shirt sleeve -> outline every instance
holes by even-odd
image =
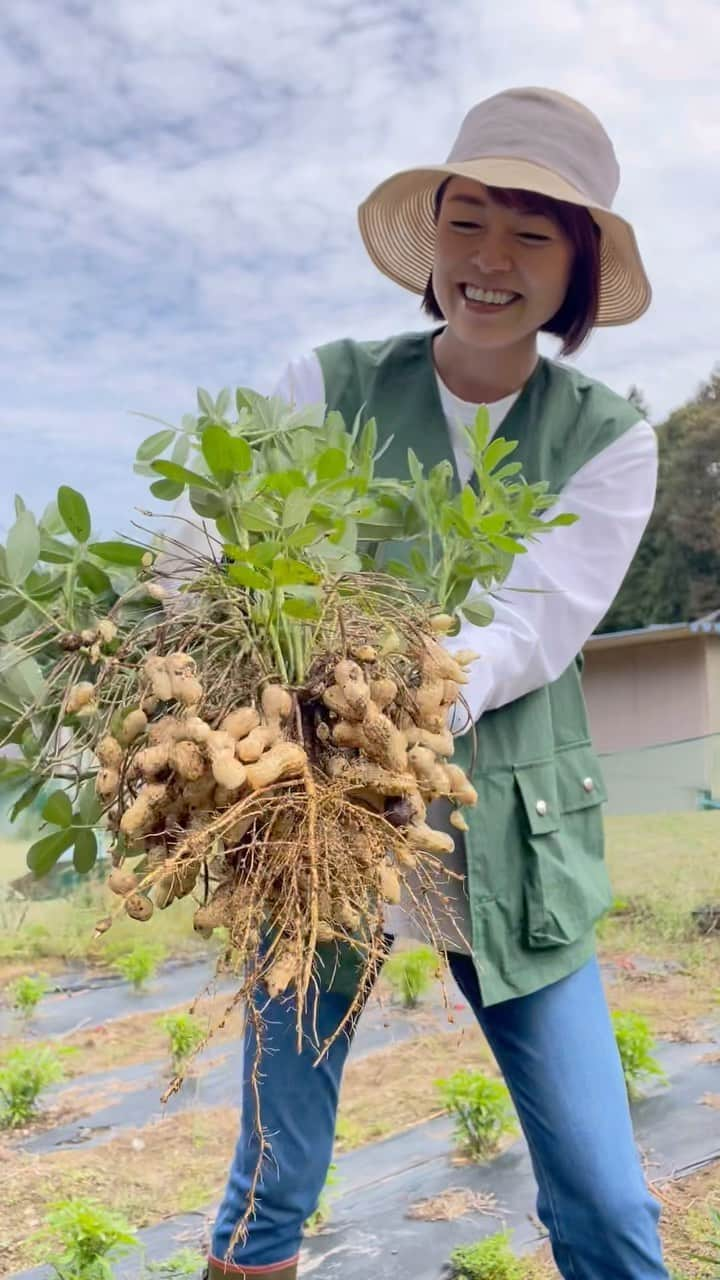
[[[657,479],[657,439],[651,424],[640,422],[575,473],[544,518],[570,512],[580,517],[575,524],[548,531],[516,558],[509,574],[492,601],[496,617],[485,629],[464,621],[459,634],[444,641],[449,652],[472,649],[481,656],[469,669],[470,680],[463,690],[473,723],[487,710],[498,708],[558,678],[573,661],[608,610],[625,577],[652,512]],[[459,705],[453,713],[452,728],[457,732],[468,731],[468,713]]]

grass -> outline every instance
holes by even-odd
[[[652,885],[652,897],[689,908],[711,900],[720,901],[720,863],[716,855],[720,837],[720,811],[690,813],[610,816],[605,819],[607,855],[616,893],[626,896],[644,895]]]
[[[632,1011],[647,1018],[657,1036],[680,1039],[699,1038],[697,1022],[704,1018],[717,1018],[720,977],[720,935],[700,936],[690,913],[700,905],[720,901],[720,859],[716,856],[720,838],[720,813],[711,811],[678,815],[657,814],[606,818],[607,857],[616,897],[616,910],[602,923],[598,932],[601,958],[618,966],[618,978],[606,987],[612,1010]],[[632,965],[639,955],[656,964],[654,973]]]
[[[122,914],[116,919],[110,931],[96,942],[92,936],[96,921],[118,905],[118,900],[98,882],[81,883],[74,893],[65,898],[49,900],[6,900],[5,895],[9,882],[26,872],[25,855],[27,843],[0,839],[0,985],[5,985],[33,967],[40,967],[48,974],[57,972],[65,961],[102,964],[132,950],[138,942],[152,942],[162,946],[168,954],[175,956],[203,956],[209,948],[192,930],[192,918],[195,906],[191,898],[183,900],[165,912],[158,912],[149,927]]]

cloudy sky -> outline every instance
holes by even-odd
[[[505,0],[145,0],[4,0],[0,9],[0,245],[0,432],[3,442],[0,532],[10,523],[14,491],[38,511],[61,482],[81,487],[91,501],[99,530],[128,529],[130,508],[145,499],[145,482],[131,474],[135,447],[151,428],[129,412],[137,409],[176,421],[194,406],[196,386],[250,385],[268,393],[289,358],[338,336],[375,337],[423,325],[416,299],[379,275],[366,257],[356,229],[356,205],[373,186],[395,169],[444,159],[467,108],[504,87],[543,84],[580,97],[600,116],[614,139],[623,173],[617,208],[634,222],[656,295],[652,310],[635,326],[601,332],[579,358],[583,368],[622,392],[639,383],[657,420],[692,394],[720,357],[716,299],[720,274],[720,93],[717,87],[718,0]]]

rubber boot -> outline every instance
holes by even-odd
[[[298,1260],[261,1267],[252,1267],[248,1270],[237,1264],[228,1264],[227,1269],[220,1260],[209,1258],[207,1268],[203,1273],[202,1280],[266,1280],[297,1280],[298,1270]]]

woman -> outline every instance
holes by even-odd
[[[651,294],[632,229],[611,208],[620,176],[612,145],[598,120],[578,102],[548,89],[516,89],[496,95],[469,111],[447,164],[396,174],[375,190],[360,208],[360,231],[373,262],[400,285],[424,296],[424,308],[442,324],[431,333],[407,334],[378,343],[334,342],[290,366],[278,392],[298,404],[324,401],[351,420],[361,406],[395,437],[382,462],[387,473],[402,473],[410,443],[426,466],[451,455],[463,483],[472,472],[461,429],[487,403],[493,429],[516,441],[527,481],[546,480],[559,499],[551,514],[574,511],[581,519],[538,540],[515,563],[487,630],[466,626],[448,647],[476,649],[483,654],[467,692],[479,742],[473,779],[481,797],[459,854],[467,877],[454,908],[463,928],[447,937],[451,970],[487,1037],[511,1091],[530,1149],[539,1189],[538,1207],[562,1275],[573,1280],[660,1280],[666,1276],[657,1231],[658,1206],[647,1190],[633,1140],[626,1094],[595,955],[593,925],[611,902],[602,848],[602,781],[589,740],[576,656],[606,612],[624,577],[652,509],[656,474],[655,434],[630,403],[571,368],[537,356],[538,332],[560,336],[562,356],[575,352],[595,325],[626,324],[646,311]],[[293,1010],[276,1001],[266,1008],[269,1031],[261,1084],[263,1120],[273,1146],[248,1238],[225,1269],[223,1259],[245,1199],[256,1157],[252,1097],[245,1087],[245,1120],[215,1230],[208,1275],[266,1275],[295,1280],[303,1222],[315,1208],[331,1157],[337,1099],[348,1043],[341,1039],[317,1070],[312,1045],[296,1054]],[[352,994],[338,986],[320,995],[319,1035],[335,1027]],[[469,739],[457,739],[460,758]]]

